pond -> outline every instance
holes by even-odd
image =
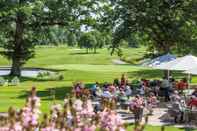
[[[42,69],[30,68],[24,68],[23,70],[22,68],[21,76],[28,77],[37,77],[38,74],[44,72],[54,73],[55,72],[46,69]],[[11,74],[10,73],[10,68],[6,68],[2,67],[0,69],[0,76],[3,76]]]

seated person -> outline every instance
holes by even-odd
[[[102,95],[102,90],[99,86],[99,88],[97,88],[96,92],[96,96],[99,97]]]
[[[97,81],[91,88],[91,92],[94,97],[96,97],[96,92],[98,89],[99,87],[100,89],[99,84]]]
[[[116,87],[114,85],[110,84],[109,84],[108,88],[111,93],[114,94],[116,91]]]
[[[195,88],[194,92],[191,94],[196,97],[197,97],[197,88]]]
[[[120,102],[120,106],[124,109],[126,109],[128,105],[127,104],[128,97],[126,95],[124,91],[120,91],[120,95],[119,93],[118,99]]]
[[[73,91],[78,98],[81,94],[82,89],[79,82],[75,83],[73,85]]]
[[[183,79],[179,82],[177,84],[177,89],[181,91],[182,91],[188,88],[188,86],[187,79],[185,78]]]
[[[142,86],[140,86],[137,90],[142,97],[145,93],[145,89],[144,91],[145,88],[143,84]]]
[[[121,103],[122,103],[126,102],[127,98],[127,97],[124,91],[121,91],[119,95],[119,99]]]
[[[179,98],[178,97],[174,100],[176,101],[173,101],[172,106],[172,115],[174,116],[174,120],[176,124],[177,123],[179,119],[181,123],[183,120],[184,112],[185,108],[184,101],[183,101]]]
[[[179,95],[178,91],[175,90],[171,96],[170,95],[171,102],[173,102],[177,99],[181,99],[180,95]]]
[[[127,97],[128,97],[132,95],[132,91],[128,83],[126,84],[125,93]]]
[[[192,96],[188,103],[188,106],[192,108],[193,107],[197,107],[197,97],[193,96]]]
[[[101,96],[105,98],[110,98],[108,99],[112,98],[112,93],[111,95],[110,91],[107,90],[103,91],[103,92]]]

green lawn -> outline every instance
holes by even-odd
[[[23,106],[25,99],[28,94],[28,92],[32,86],[36,86],[38,89],[38,94],[42,100],[42,110],[47,111],[46,109],[50,106],[51,102],[50,93],[50,88],[55,88],[56,92],[56,98],[58,101],[62,101],[66,93],[68,93],[72,85],[72,82],[77,81],[82,81],[85,83],[90,84],[96,81],[103,83],[107,81],[112,82],[114,78],[119,78],[122,73],[128,73],[130,79],[134,78],[131,73],[136,73],[144,68],[131,65],[114,65],[112,61],[119,58],[115,55],[111,56],[109,49],[99,49],[97,54],[86,54],[87,51],[74,48],[62,47],[36,47],[36,54],[34,58],[28,61],[25,65],[25,67],[37,67],[55,69],[62,73],[64,76],[64,81],[41,81],[34,78],[21,78],[21,84],[17,87],[12,86],[6,87],[0,87],[0,112],[7,111],[8,107],[13,105],[17,107]],[[142,48],[124,49],[125,54],[124,57],[128,57],[133,60],[141,58],[143,56],[146,49],[143,46]],[[0,56],[0,66],[8,66],[11,64],[7,60]],[[140,55],[135,55],[138,53]]]
[[[64,75],[64,81],[43,81],[33,78],[21,78],[21,84],[18,86],[0,87],[0,112],[5,112],[10,106],[14,106],[18,108],[23,106],[29,90],[32,86],[36,86],[38,91],[38,96],[41,97],[42,103],[41,111],[48,112],[48,109],[52,103],[52,100],[50,90],[51,88],[55,88],[56,94],[56,101],[63,102],[64,96],[69,92],[73,81],[82,81],[87,84],[90,84],[96,81],[103,83],[107,81],[112,82],[114,78],[119,78],[122,73],[127,73],[130,80],[134,79],[147,78],[161,78],[162,74],[162,71],[149,69],[137,66],[138,65],[114,65],[112,61],[119,58],[116,56],[111,56],[109,50],[105,49],[99,49],[97,54],[86,54],[84,50],[79,50],[75,48],[59,47],[43,47],[45,48],[36,47],[36,54],[34,58],[28,61],[25,67],[36,67],[56,69]],[[134,63],[143,56],[146,50],[143,46],[142,48],[126,49],[123,50],[125,58],[129,61],[134,61]],[[0,57],[0,66],[9,66],[11,63],[2,57]],[[160,127],[147,126],[147,130],[152,131],[158,131]],[[180,131],[176,128],[170,127],[166,131]],[[179,73],[175,73],[177,77],[183,76]],[[193,82],[197,83],[197,79],[196,76],[193,80]],[[129,131],[132,129],[128,129]]]

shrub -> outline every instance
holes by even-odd
[[[15,77],[11,80],[11,84],[14,85],[18,85],[20,82],[19,78],[17,76]]]
[[[5,83],[6,82],[4,78],[2,77],[0,77],[0,86],[3,86]]]
[[[43,72],[39,72],[37,76],[37,78],[47,80],[63,80],[64,78],[64,76],[62,74],[58,73],[53,73],[49,71],[45,71]]]

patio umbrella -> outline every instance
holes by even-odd
[[[173,55],[168,53],[168,54],[163,55],[153,59],[143,65],[150,67],[154,67],[153,68],[162,64],[163,63],[169,62],[176,59],[176,56]]]
[[[190,69],[183,72],[184,73],[189,74],[188,78],[190,81],[191,77],[191,73],[193,75],[197,75],[197,67]]]
[[[178,58],[172,61],[165,63],[162,64],[156,67],[158,69],[174,70],[181,71],[185,71],[193,69],[197,67],[197,57],[196,57],[192,55],[186,55],[186,56]],[[192,74],[188,72],[188,81],[190,84],[190,74]]]
[[[193,68],[197,67],[197,57],[196,57],[192,55],[186,55],[186,56],[178,58],[169,62],[163,63],[155,67],[155,68],[160,69],[173,70],[184,71],[189,70]]]
[[[184,73],[189,74],[197,75],[197,67],[190,69],[184,72]]]

